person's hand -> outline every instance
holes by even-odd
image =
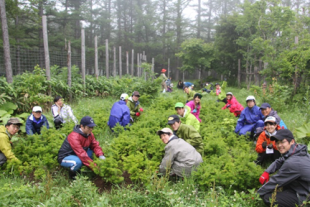
[[[262,185],[267,182],[269,181],[269,173],[265,171],[261,176],[260,175],[259,181]]]
[[[270,149],[274,148],[273,147],[273,144],[271,142],[267,147]]]
[[[140,116],[140,113],[138,112],[137,111],[135,115],[138,117]]]
[[[262,144],[262,147],[265,148],[266,148],[267,144],[267,142],[265,140]]]
[[[142,107],[139,109],[141,113],[142,112],[144,111]]]
[[[229,103],[226,108],[230,108],[231,106]]]
[[[98,159],[105,160],[106,158],[106,157],[102,155],[98,157],[100,158]]]

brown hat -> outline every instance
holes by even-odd
[[[11,117],[7,122],[7,126],[9,124],[22,125],[22,124],[19,119],[15,117]]]
[[[162,129],[158,131],[157,130],[157,135],[165,134],[168,133],[173,134],[172,130],[169,128],[164,128]]]
[[[134,91],[132,94],[132,96],[136,96],[140,97],[140,95],[138,91]]]

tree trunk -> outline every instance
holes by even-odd
[[[8,83],[12,83],[13,82],[12,73],[11,59],[10,52],[10,47],[9,38],[7,21],[5,4],[4,0],[0,0],[0,5],[1,21],[2,29],[3,41],[4,55],[5,67],[6,75],[6,79]]]
[[[197,17],[197,38],[200,38],[201,28],[201,0],[198,0],[198,4]]]

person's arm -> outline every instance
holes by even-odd
[[[26,121],[26,127],[25,125],[26,131],[26,133],[29,135],[33,135],[34,134],[34,130],[33,127],[32,122],[29,118],[29,116]]]
[[[265,148],[263,148],[262,144],[265,140],[266,142],[265,138],[265,134],[263,131],[259,136],[256,144],[256,148],[255,149],[257,153],[263,153],[265,150]]]
[[[269,173],[270,174],[274,173],[275,172],[282,167],[283,164],[285,160],[283,157],[281,157],[277,159],[272,163],[271,163],[267,169],[265,171]]]
[[[69,116],[75,124],[78,124],[78,120],[77,119],[74,115],[72,110],[70,106],[67,105],[66,108],[67,106],[67,111]]]
[[[282,165],[277,174],[273,175],[268,182],[263,185],[257,192],[258,193],[261,195],[264,195],[271,192],[275,190],[276,187],[280,188],[281,187],[286,186],[293,181],[297,179],[300,175],[298,171],[299,169],[296,165],[295,163],[287,162],[286,163]]]
[[[129,100],[128,99],[127,105],[130,111],[130,115],[133,117],[134,117],[136,112],[134,112],[133,107],[132,109],[131,104]]]
[[[11,145],[9,141],[9,138],[7,137],[1,137],[0,140],[0,150],[5,156],[8,160],[13,159],[19,160],[15,157],[15,156],[13,152],[12,151]]]
[[[49,125],[48,121],[46,117],[42,115],[43,117],[43,126],[44,126],[48,129],[49,129]]]
[[[90,168],[90,163],[94,162],[93,161],[87,154],[87,153],[83,148],[83,147],[80,142],[80,140],[78,139],[80,135],[77,133],[70,133],[68,137],[68,141],[71,147],[75,153],[77,155],[84,165]],[[84,137],[83,138],[84,140]]]
[[[54,118],[58,116],[60,112],[59,108],[56,104],[52,106],[51,109],[52,113]]]
[[[97,157],[104,155],[104,154],[101,147],[100,147],[99,143],[95,138],[92,132],[91,134],[91,140],[90,149],[94,151],[94,152]]]
[[[244,125],[245,115],[244,111],[242,111],[240,116],[237,122],[236,128],[235,129],[235,133],[238,133],[240,130]]]
[[[120,124],[123,126],[125,126],[129,124],[130,122],[130,113],[129,109],[127,110],[125,110],[123,116],[122,122]]]
[[[175,155],[171,146],[169,146],[165,148],[165,154],[159,167],[159,172],[165,175],[168,169],[169,170],[170,170],[175,158]]]

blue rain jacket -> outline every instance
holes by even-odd
[[[27,119],[26,122],[26,132],[28,135],[32,135],[36,133],[39,134],[41,134],[41,127],[44,126],[48,129],[49,129],[49,124],[46,117],[43,114],[37,121],[33,115],[32,113]]]
[[[250,109],[251,108],[247,107],[242,111],[238,120],[237,123],[235,130],[236,133],[240,131],[241,128],[245,125],[249,125],[254,124],[258,121],[260,120],[264,121],[264,117],[261,112],[259,107],[255,105],[254,107]]]
[[[118,123],[123,127],[130,123],[130,111],[125,101],[121,100],[113,104],[111,111],[108,123],[108,125],[111,129],[112,128]]]

